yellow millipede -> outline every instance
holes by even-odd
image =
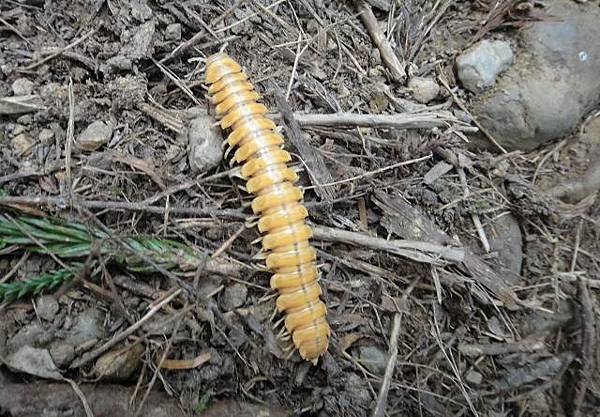
[[[273,272],[270,282],[271,287],[279,292],[276,304],[278,311],[285,315],[284,325],[301,357],[314,363],[328,348],[330,329],[326,318],[327,310],[321,299],[321,288],[318,282],[318,271],[316,263],[316,251],[309,242],[313,230],[304,222],[309,213],[302,203],[303,191],[294,184],[298,179],[296,172],[287,165],[291,160],[290,154],[284,150],[284,139],[276,129],[275,123],[265,116],[268,110],[263,104],[257,101],[261,98],[239,64],[225,53],[220,52],[206,58],[205,83],[221,129],[229,132],[226,142],[230,150],[235,149],[232,161],[241,165],[240,175],[247,181],[246,190],[255,196],[250,206],[258,219],[257,226],[262,235],[261,241],[267,269]]]

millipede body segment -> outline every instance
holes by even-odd
[[[309,240],[312,236],[312,229],[304,222],[309,213],[302,204],[303,192],[294,184],[298,178],[297,173],[286,165],[292,160],[290,154],[283,149],[284,139],[276,130],[274,122],[266,117],[267,108],[258,102],[259,96],[238,63],[223,52],[211,56],[206,60],[205,82],[221,128],[230,132],[226,141],[230,149],[236,149],[232,159],[241,165],[241,176],[247,181],[246,190],[255,195],[251,206],[253,211],[259,218],[257,225],[262,235],[262,245],[267,268],[274,273],[270,282],[272,288],[278,290],[277,309],[285,315],[285,327],[302,358],[314,361],[327,350],[330,331],[326,318],[326,305],[320,300],[321,288],[317,280],[316,250],[310,245]]]

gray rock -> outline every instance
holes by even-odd
[[[148,5],[146,0],[130,0],[131,11],[131,15],[136,19],[143,22],[151,18],[152,16],[152,9]]]
[[[11,142],[13,149],[20,155],[26,156],[30,155],[32,150],[33,142],[32,138],[26,133],[22,133],[12,138]]]
[[[15,124],[11,132],[13,136],[16,136],[26,131],[26,127],[24,125],[20,124]]]
[[[226,288],[221,299],[222,306],[224,310],[229,311],[239,307],[244,304],[247,296],[247,288],[244,284],[237,283],[233,285]]]
[[[26,78],[19,78],[13,82],[12,86],[13,94],[16,96],[24,96],[32,94],[34,83]]]
[[[150,57],[153,53],[153,39],[155,31],[155,24],[153,20],[151,20],[141,25],[140,25],[130,41],[126,43],[121,50],[120,55],[123,55],[133,60]]]
[[[585,130],[581,133],[580,139],[585,143],[596,146],[600,145],[600,115],[592,120],[585,126]]]
[[[514,273],[518,277],[521,272],[523,257],[523,247],[521,230],[517,220],[512,214],[507,214],[497,219],[487,228],[486,232],[489,242],[491,250],[498,253],[498,261],[505,267]]]
[[[39,323],[35,322],[21,328],[13,337],[8,340],[7,346],[8,350],[12,352],[18,350],[21,346],[41,347],[45,345],[53,336],[48,332]]]
[[[466,373],[465,378],[468,383],[475,385],[479,385],[482,383],[483,377],[479,372],[472,370],[471,370]]]
[[[103,315],[97,310],[93,308],[89,308],[78,315],[76,322],[73,328],[65,338],[65,342],[73,346],[77,346],[94,339],[100,339],[104,336],[105,330],[103,326]]]
[[[181,38],[182,32],[182,28],[180,23],[174,23],[168,25],[165,30],[165,39],[170,40],[180,40]]]
[[[103,145],[109,142],[113,132],[113,128],[112,126],[101,121],[95,121],[86,128],[78,137],[76,141],[76,145],[79,149],[87,151],[93,151],[98,149]]]
[[[54,136],[54,131],[50,129],[42,129],[39,134],[38,138],[41,143],[44,144],[49,144],[52,139]]]
[[[387,363],[388,357],[387,353],[382,350],[378,347],[374,346],[361,346],[359,349],[359,361],[369,370],[377,375],[382,375],[385,371]]]
[[[472,112],[497,140],[508,150],[531,150],[549,141],[570,134],[580,122],[583,115],[598,102],[600,94],[600,30],[600,8],[591,4],[577,4],[569,0],[557,0],[549,3],[547,12],[561,19],[534,23],[522,32],[524,48],[514,65],[503,75],[494,89],[477,97],[473,105]]]
[[[44,295],[39,297],[36,304],[36,309],[38,316],[44,320],[48,321],[52,321],[56,315],[59,310],[59,306],[57,301],[55,297],[51,295]]]
[[[509,67],[513,61],[513,53],[509,43],[502,41],[491,41],[485,40],[478,43],[474,46],[461,54],[457,59],[456,63],[458,76],[464,87],[475,93],[480,92],[494,85],[497,76]]]
[[[219,128],[214,126],[214,119],[206,114],[197,117],[191,120],[188,129],[188,160],[191,170],[195,174],[205,172],[218,166],[222,160],[223,156],[223,149],[222,144],[223,140],[223,136]]]
[[[73,346],[67,343],[59,342],[60,343],[55,343],[50,346],[49,353],[57,367],[61,368],[65,368],[69,366],[75,357],[75,350]]]
[[[438,96],[440,89],[439,85],[431,78],[426,78],[414,77],[409,81],[408,86],[413,92],[413,97],[419,102],[425,104],[436,98]]]
[[[30,346],[22,346],[19,350],[7,356],[3,362],[10,368],[16,371],[43,378],[59,380],[63,378],[53,361],[48,351],[45,349],[34,348]]]
[[[133,64],[131,59],[125,56],[121,55],[117,55],[110,58],[106,61],[107,65],[111,67],[112,68],[119,70],[130,70],[133,68]]]

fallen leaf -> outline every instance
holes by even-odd
[[[167,359],[163,361],[160,367],[162,369],[179,370],[192,369],[196,368],[209,361],[212,356],[210,352],[206,352],[201,354],[195,358],[191,359],[185,359],[179,360],[171,359]]]
[[[122,155],[115,152],[112,152],[108,154],[112,161],[120,162],[128,165],[133,168],[141,171],[148,175],[162,190],[166,190],[166,186],[158,174],[154,170],[147,161],[140,159],[135,157]]]
[[[42,378],[57,380],[63,380],[63,377],[54,363],[47,349],[34,348],[30,346],[22,346],[18,351],[6,357],[4,361],[7,366],[13,370],[18,372],[22,372]]]
[[[363,337],[363,334],[359,333],[349,333],[351,334],[344,335],[340,341],[339,346],[342,352],[344,352],[348,349],[358,340]]]
[[[133,345],[118,348],[107,352],[98,358],[92,371],[92,374],[100,379],[109,379],[124,380],[130,378],[139,367],[142,361],[142,356],[145,350],[143,345],[138,343]]]

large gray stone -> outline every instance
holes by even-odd
[[[600,93],[600,8],[591,3],[578,4],[570,0],[556,0],[549,3],[548,13],[561,19],[537,22],[523,32],[523,47],[514,64],[500,79],[493,89],[477,97],[473,105],[473,114],[507,150],[531,150],[551,140],[565,136],[573,131],[587,111],[599,102]]]

